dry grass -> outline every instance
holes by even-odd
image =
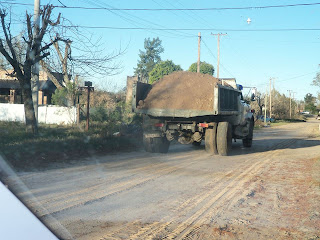
[[[140,147],[141,143],[139,134],[128,136],[115,137],[108,133],[108,125],[95,123],[88,133],[81,128],[74,126],[44,125],[39,125],[39,136],[33,136],[25,132],[24,124],[9,122],[0,122],[0,151],[4,158],[17,170],[39,170],[54,166],[61,164],[69,164],[75,160],[80,159],[97,154],[103,154],[124,151],[131,151]]]

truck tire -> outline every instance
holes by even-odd
[[[167,139],[166,137],[157,137],[153,138],[144,138],[143,141],[145,151],[153,153],[167,153],[169,148],[170,143]]]
[[[143,137],[143,145],[146,152],[153,152],[152,147],[152,138],[147,138]]]
[[[232,127],[230,123],[226,122],[221,122],[218,124],[217,131],[217,147],[218,153],[222,156],[227,156],[231,149],[232,145]]]
[[[247,137],[243,139],[242,140],[243,146],[247,148],[250,148],[252,146],[253,134],[254,123],[252,120],[250,123],[249,129],[249,133]]]
[[[243,146],[247,148],[250,148],[252,145],[252,139],[246,138],[244,139],[242,139]]]
[[[201,145],[201,141],[199,142],[194,141],[193,143],[192,141],[192,145],[196,147],[199,147]]]
[[[213,126],[213,128],[210,128],[206,129],[205,136],[205,149],[208,153],[213,154],[218,154],[217,147],[217,123],[214,123]]]

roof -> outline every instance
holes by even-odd
[[[13,89],[18,90],[16,89],[21,89],[20,85],[18,80],[0,80],[0,88],[6,88]],[[39,83],[39,89],[44,91],[48,91],[53,93],[55,91],[56,87],[52,81],[50,80],[45,80],[47,81],[40,80]]]
[[[17,79],[6,76],[0,73],[0,88],[19,89],[21,89],[19,82]],[[56,89],[56,87],[49,77],[46,74],[41,74],[40,72],[40,74],[42,77],[40,77],[39,85],[39,89],[44,91],[48,91],[53,93]],[[57,72],[53,72],[55,73],[52,73],[58,80],[61,84],[63,81],[63,74]],[[44,81],[43,76],[45,75],[47,80],[45,80]],[[71,75],[69,75],[69,79],[71,79]]]

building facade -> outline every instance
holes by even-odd
[[[23,103],[23,99],[22,94],[21,87],[18,80],[15,78],[8,76],[6,71],[2,70],[0,73],[0,103],[6,103],[19,104]],[[38,105],[44,105],[51,104],[51,98],[56,89],[56,87],[44,71],[39,71],[39,86]],[[58,73],[54,73],[54,74],[60,82],[63,79],[62,74]]]

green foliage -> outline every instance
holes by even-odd
[[[119,101],[114,109],[108,109],[103,106],[99,106],[94,109],[90,115],[91,120],[93,121],[111,123],[116,125],[123,124],[132,124],[135,119],[135,115],[137,114],[133,114],[131,110],[131,106],[127,105],[124,101]]]
[[[200,62],[200,73],[213,75],[214,73],[214,69],[213,65],[210,64],[205,62]],[[192,64],[191,65],[188,70],[188,71],[193,72],[197,72],[197,62]]]
[[[181,69],[180,65],[176,65],[170,60],[166,60],[168,61],[162,61],[155,65],[155,66],[151,72],[149,74],[149,83],[153,84],[154,83],[160,79],[165,75],[167,75],[175,71],[182,71],[182,67]]]
[[[311,103],[307,103],[309,104],[305,104],[305,111],[309,111],[311,114],[315,114],[317,111],[317,109],[315,105]]]
[[[150,39],[150,38],[144,40],[144,47],[145,51],[140,50],[139,57],[140,59],[138,60],[137,67],[133,70],[135,70],[135,74],[139,76],[143,79],[148,79],[149,74],[157,63],[161,61],[161,59],[160,54],[164,52],[164,48],[162,46],[162,42],[158,37],[151,40]]]
[[[93,121],[104,122],[108,120],[108,113],[106,108],[102,106],[98,106],[100,107],[95,108],[93,112],[90,115],[91,120]]]
[[[316,97],[311,94],[312,93],[307,93],[305,97],[304,98],[305,104],[315,104],[316,102]]]
[[[311,94],[312,93],[307,93],[304,98],[305,104],[305,111],[309,111],[309,112],[314,114],[315,112],[316,114],[317,109],[315,105],[316,103],[316,97]]]
[[[77,88],[76,83],[74,83],[70,82],[65,85],[67,86],[60,89],[56,89],[54,94],[52,96],[52,103],[55,105],[64,106],[68,106],[75,105],[76,101],[76,99],[79,93]]]
[[[67,105],[67,98],[68,92],[67,88],[63,87],[65,88],[58,89],[57,88],[52,96],[52,102],[54,105],[65,106]]]

